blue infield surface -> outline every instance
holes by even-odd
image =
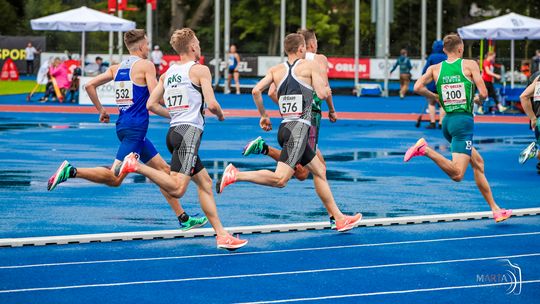
[[[540,298],[540,215],[528,215],[497,224],[492,219],[359,228],[343,235],[329,230],[243,235],[250,243],[235,253],[217,251],[213,237],[160,240],[0,248],[0,303],[135,303],[161,303],[184,302],[224,303],[266,302],[421,303],[430,301],[436,303],[533,303]],[[51,192],[46,191],[47,179],[65,158],[78,167],[109,166],[118,148],[114,125],[97,124],[97,115],[82,114],[0,113],[0,239],[178,229],[178,222],[154,184],[139,175],[130,175],[121,187],[110,188],[75,179],[67,181]],[[346,213],[362,212],[367,220],[415,216],[488,211],[488,207],[477,189],[470,169],[462,183],[454,183],[427,158],[415,158],[409,163],[403,163],[404,151],[420,137],[425,137],[430,144],[446,156],[450,155],[449,148],[440,131],[414,127],[414,122],[342,120],[334,124],[323,120],[319,144],[326,160],[329,180],[338,205]],[[291,180],[285,189],[274,189],[240,183],[232,185],[216,198],[219,213],[225,227],[327,222],[327,215],[315,193],[312,181]],[[475,145],[484,158],[487,176],[498,204],[506,209],[539,208],[536,192],[540,178],[533,159],[522,166],[517,163],[518,154],[534,137],[525,124],[482,123],[475,126]],[[275,167],[275,163],[263,156],[242,157],[241,151],[246,142],[260,135],[271,145],[277,146],[276,136],[279,120],[273,120],[274,130],[265,134],[258,128],[258,118],[231,117],[222,122],[209,117],[200,151],[201,158],[215,181],[228,162],[243,170]],[[362,99],[336,96],[337,111],[393,112],[414,113],[422,109],[423,98]],[[152,116],[148,135],[165,159],[171,158],[164,144],[168,121]],[[220,96],[224,109],[254,109],[250,96]],[[201,213],[193,183],[181,203],[189,214]]]

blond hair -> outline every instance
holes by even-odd
[[[463,44],[463,41],[459,35],[452,33],[454,34],[449,34],[444,37],[443,41],[443,45],[444,49],[448,52],[452,52],[456,51],[457,47],[462,44]]]
[[[193,30],[189,28],[181,28],[183,29],[175,30],[171,37],[170,42],[171,45],[175,51],[179,54],[183,54],[188,53],[189,49],[189,45],[195,37],[195,34]]]

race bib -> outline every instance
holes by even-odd
[[[299,118],[302,113],[302,101],[303,99],[301,93],[296,95],[286,95],[280,96],[279,101],[279,111],[283,118]]]
[[[164,97],[165,101],[165,105],[169,112],[183,112],[188,110],[190,106],[189,105],[189,100],[186,88],[182,86],[168,89]]]
[[[116,102],[119,107],[128,107],[132,105],[133,103],[133,83],[130,81],[115,81],[115,96]]]
[[[535,85],[534,93],[533,97],[533,101],[536,102],[540,102],[540,81],[537,81]]]
[[[467,99],[466,97],[464,83],[455,83],[451,84],[444,84],[441,86],[442,90],[442,95],[443,101],[445,105],[462,105],[467,103]]]

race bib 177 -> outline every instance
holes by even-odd
[[[189,110],[189,100],[186,88],[182,86],[180,87],[168,88],[164,97],[165,107],[171,112],[183,112]]]

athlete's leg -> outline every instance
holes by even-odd
[[[202,209],[215,231],[218,236],[224,236],[228,234],[223,227],[219,218],[213,194],[212,184],[212,180],[209,175],[206,169],[204,169],[192,177],[192,180],[196,183],[198,190],[199,201]]]
[[[316,192],[319,197],[323,203],[328,212],[330,216],[333,216],[337,221],[341,220],[345,217],[339,209],[336,204],[332,193],[326,177],[325,167],[319,158],[315,157],[310,163],[306,165],[306,168],[312,173]]]
[[[159,154],[157,154],[145,164],[155,169],[166,173],[170,175],[170,167]],[[166,191],[160,187],[160,190],[163,195],[168,203],[175,213],[177,217],[181,215],[185,212],[180,203],[178,199],[172,196]]]
[[[442,126],[443,120],[446,114],[446,113],[443,107],[441,106],[439,106],[439,126]]]
[[[410,80],[410,76],[409,74],[405,74],[405,76],[402,88],[402,95],[405,96],[408,91]]]
[[[122,174],[118,176],[115,176],[114,169],[120,162],[119,160],[115,160],[112,165],[110,169],[105,167],[85,168],[77,168],[75,177],[85,179],[92,182],[102,184],[113,187],[117,187],[120,186],[127,174]]]
[[[224,91],[230,92],[231,85],[231,81],[233,76],[231,72],[229,70],[226,86],[226,90]]]
[[[187,189],[190,180],[190,176],[176,172],[171,172],[170,175],[165,172],[158,170],[144,164],[139,163],[134,171],[135,172],[145,176],[151,180],[173,197],[177,198],[181,198],[184,194]]]
[[[277,165],[275,172],[268,170],[246,171],[239,171],[236,176],[236,181],[243,181],[250,182],[262,185],[281,188],[285,187],[287,183],[293,175],[294,171],[289,165],[285,163],[280,161]]]
[[[436,122],[436,102],[435,100],[431,98],[427,98],[429,114],[430,120],[430,122],[433,126]]]
[[[481,156],[475,148],[473,148],[471,158],[471,166],[473,170],[474,174],[475,181],[478,188],[482,194],[484,198],[489,205],[492,210],[497,210],[501,208],[495,203],[490,186],[487,179],[485,175],[483,158]]]
[[[300,181],[304,181],[309,175],[309,170],[299,164],[295,167],[295,172],[294,177]],[[324,158],[320,150],[317,150],[316,154],[322,163],[324,167],[325,173],[326,171],[326,166]]]
[[[240,73],[237,71],[236,71],[233,73],[234,77],[236,90],[236,94],[240,94],[240,88],[239,77]]]
[[[461,153],[452,153],[452,160],[449,160],[428,146],[427,146],[425,151],[425,155],[432,160],[454,181],[459,182],[463,179],[465,173],[471,157],[469,155]]]

